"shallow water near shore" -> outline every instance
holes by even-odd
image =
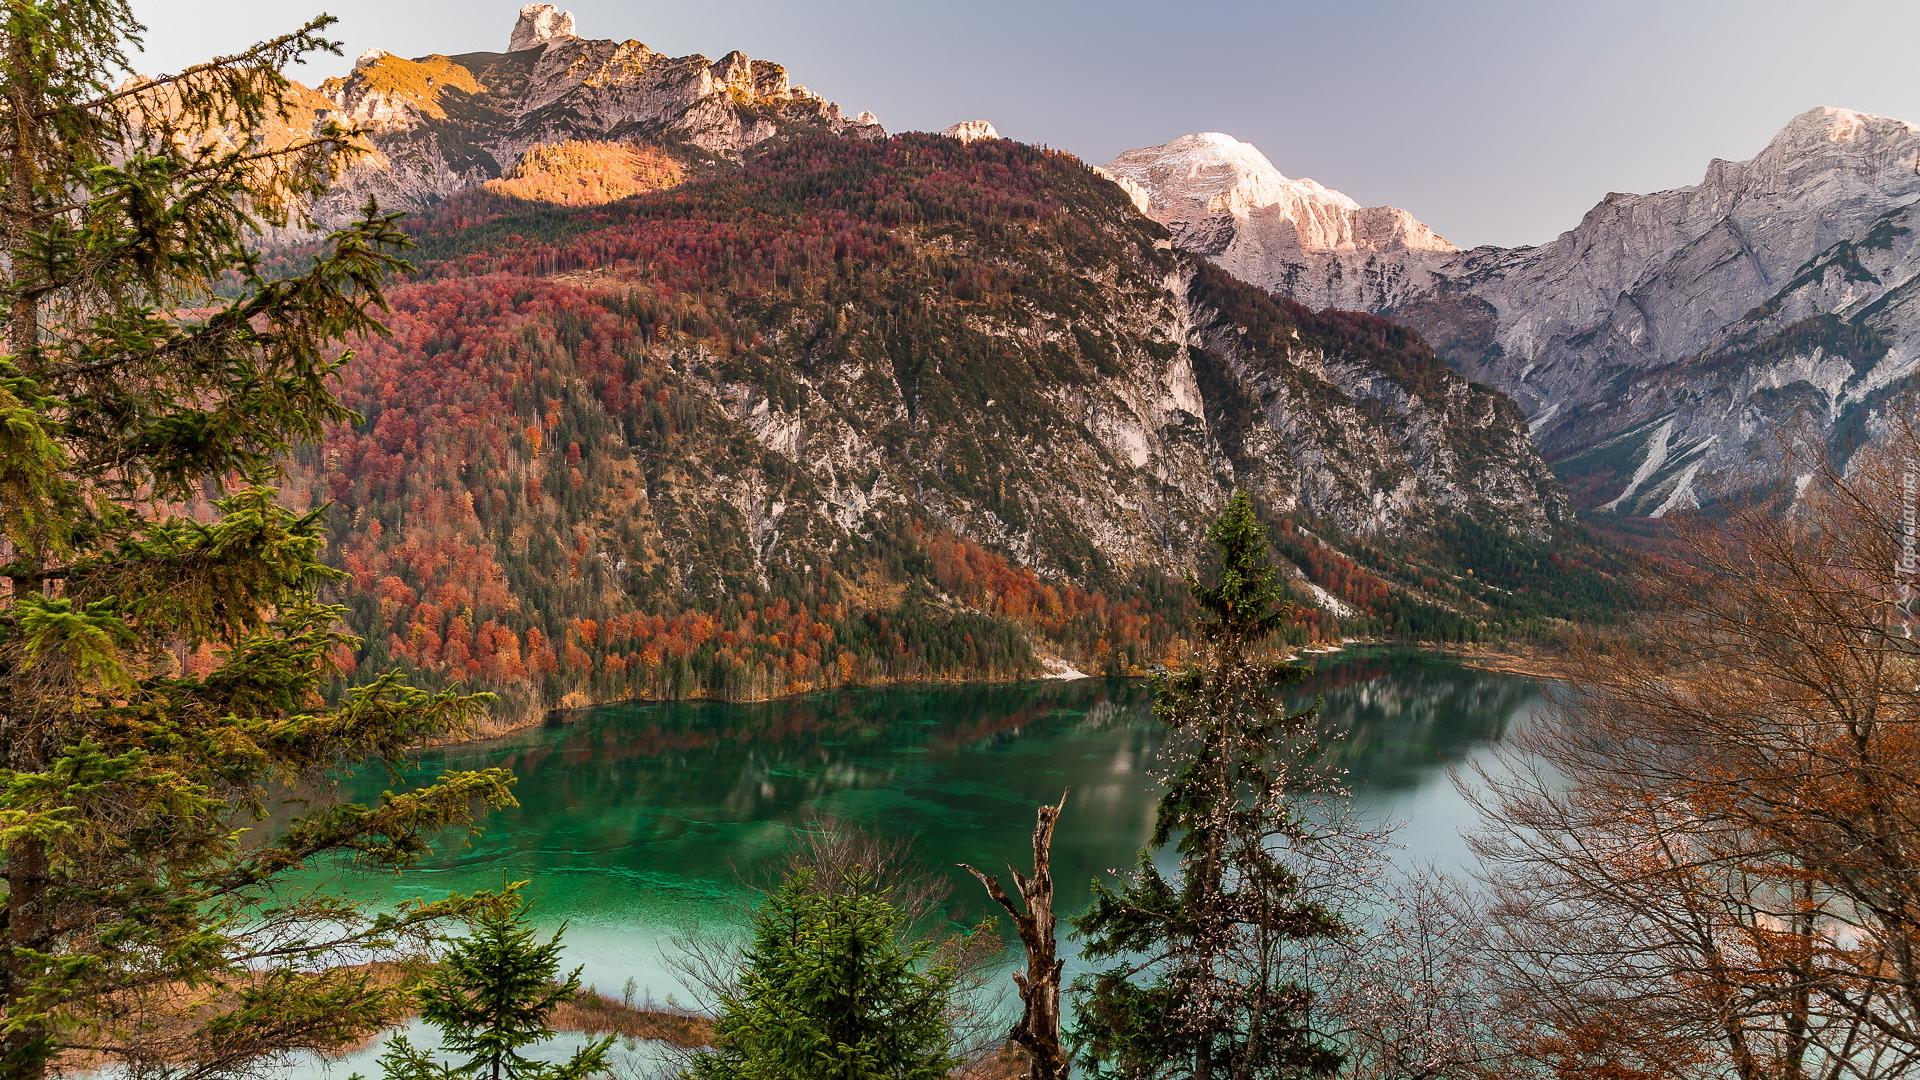
[[[647,703],[603,707],[570,724],[427,752],[400,780],[417,783],[447,770],[499,766],[514,770],[519,807],[490,815],[483,834],[400,876],[337,868],[321,875],[330,886],[382,901],[496,887],[506,878],[526,881],[540,925],[567,924],[566,951],[587,982],[616,997],[631,980],[636,1000],[687,999],[664,955],[687,926],[722,930],[738,921],[746,879],[789,850],[795,829],[829,818],[916,837],[932,869],[954,879],[954,916],[971,919],[994,913],[982,890],[952,864],[1027,865],[1035,807],[1073,789],[1055,837],[1054,868],[1062,916],[1081,910],[1092,878],[1129,865],[1149,832],[1157,788],[1149,774],[1160,739],[1146,682],[1086,678],[1069,682],[886,688],[835,692],[762,703]],[[1444,657],[1405,649],[1368,648],[1304,657],[1314,670],[1295,697],[1299,705],[1322,697],[1325,716],[1346,736],[1339,750],[1364,815],[1401,821],[1396,859],[1458,868],[1467,857],[1459,832],[1472,818],[1446,771],[1480,753],[1539,705],[1539,686],[1529,678],[1465,668]],[[358,802],[394,784],[379,770],[348,777],[344,793]],[[370,1050],[333,1066],[333,1074],[373,1073]]]

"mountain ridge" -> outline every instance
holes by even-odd
[[[1184,604],[1175,573],[1199,557],[1205,528],[1232,489],[1249,489],[1269,516],[1301,602],[1287,632],[1299,643],[1361,632],[1459,640],[1574,614],[1606,599],[1612,572],[1569,543],[1565,495],[1528,443],[1522,416],[1508,400],[1455,374],[1405,328],[1363,313],[1317,314],[1254,289],[1171,245],[1121,191],[1076,159],[1004,140],[912,135],[871,141],[815,131],[750,149],[742,165],[600,207],[544,207],[479,189],[442,202],[414,221],[420,270],[393,290],[393,339],[365,342],[341,376],[345,400],[365,417],[297,456],[288,489],[338,506],[332,557],[352,576],[350,624],[367,642],[344,667],[408,666],[428,684],[459,680],[497,691],[516,715],[623,698],[767,695],[867,681],[1034,676],[1047,655],[1088,672],[1137,673],[1185,655]]]
[[[689,165],[738,160],[744,150],[787,131],[819,130],[871,138],[886,134],[870,111],[848,117],[839,106],[791,81],[784,66],[733,51],[715,60],[700,54],[671,58],[637,41],[579,37],[572,15],[543,3],[522,7],[505,51],[404,58],[374,47],[360,54],[351,73],[309,88],[295,82],[286,95],[296,131],[333,121],[364,131],[366,153],[349,165],[313,212],[321,226],[347,221],[371,196],[390,209],[421,210],[453,195],[510,176],[530,150],[563,142],[661,146]]]
[[[1266,259],[1275,229],[1252,211],[1223,208],[1182,224],[1188,245],[1264,288],[1377,312],[1423,332],[1455,368],[1512,396],[1527,413],[1536,438],[1584,508],[1656,516],[1771,481],[1786,465],[1777,432],[1804,421],[1842,457],[1847,443],[1884,426],[1886,401],[1910,385],[1920,346],[1912,207],[1920,195],[1920,127],[1897,120],[1823,106],[1801,113],[1748,162],[1712,161],[1700,184],[1645,195],[1609,194],[1565,233],[1543,245],[1448,252],[1392,245],[1363,253],[1308,251],[1310,258]],[[1168,187],[1149,208],[1155,219],[1179,220],[1182,194]]]

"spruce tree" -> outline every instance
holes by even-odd
[[[961,1064],[948,1016],[959,973],[953,963],[936,955],[937,941],[903,942],[908,918],[884,897],[869,873],[854,867],[831,881],[818,883],[811,871],[794,871],[757,911],[738,986],[723,994],[714,1050],[697,1055],[688,1080],[944,1080]]]
[[[327,390],[345,338],[380,331],[381,285],[405,239],[375,207],[331,236],[297,274],[270,278],[251,248],[265,228],[303,226],[300,207],[324,188],[354,133],[306,126],[284,108],[282,65],[316,49],[335,52],[324,18],[240,54],[153,80],[124,78],[139,27],[123,0],[0,0],[0,293],[0,786],[0,1077],[39,1078],[63,1049],[188,1077],[218,1075],[295,1047],[333,1048],[388,1020],[400,996],[356,971],[323,969],[334,957],[408,945],[459,902],[376,913],[287,886],[287,873],[336,852],[391,865],[417,857],[430,835],[508,797],[504,773],[463,773],[359,807],[328,798],[325,777],[342,764],[397,756],[464,721],[481,703],[377,677],[330,709],[321,697],[336,680],[335,658],[352,644],[319,591],[338,576],[320,563],[325,506],[298,513],[277,501],[274,462],[292,446],[352,417]],[[274,790],[312,793],[266,837],[248,827],[269,814]]]
[[[606,1071],[606,1054],[615,1038],[610,1036],[579,1049],[565,1063],[551,1064],[526,1059],[518,1052],[557,1034],[549,1021],[557,1006],[576,997],[581,988],[579,967],[558,981],[563,927],[542,943],[527,920],[525,904],[511,900],[476,914],[470,935],[453,944],[418,994],[422,1018],[442,1031],[442,1047],[468,1060],[456,1065],[442,1064],[414,1048],[403,1035],[392,1038],[381,1062],[386,1080],[448,1080],[457,1076],[490,1080],[580,1080]]]
[[[1305,669],[1260,656],[1260,649],[1283,624],[1287,611],[1267,549],[1266,530],[1241,492],[1208,532],[1219,556],[1218,580],[1210,587],[1190,581],[1208,656],[1160,683],[1154,711],[1169,730],[1169,772],[1149,843],[1140,853],[1138,870],[1117,889],[1095,881],[1092,903],[1074,922],[1087,959],[1125,961],[1075,982],[1079,1056],[1095,1077],[1131,1080],[1318,1077],[1333,1073],[1341,1059],[1307,1027],[1310,992],[1293,980],[1293,943],[1344,932],[1338,917],[1302,895],[1300,879],[1285,859],[1288,850],[1313,843],[1312,831],[1296,811],[1295,798],[1324,784],[1317,770],[1316,709],[1287,713],[1282,694],[1306,675]],[[1170,880],[1155,866],[1154,853],[1171,842],[1179,857],[1179,877]]]

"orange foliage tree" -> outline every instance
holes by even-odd
[[[1495,891],[1496,956],[1521,1057],[1550,1076],[1731,1077],[1752,1080],[1908,1075],[1920,1060],[1920,657],[1897,599],[1913,579],[1900,569],[1920,461],[1920,441],[1910,431],[1845,469],[1817,463],[1799,496],[1734,507],[1726,519],[1684,525],[1701,570],[1658,582],[1663,612],[1620,638],[1590,641],[1574,655],[1572,684],[1554,695],[1556,717],[1524,733],[1506,762],[1483,773],[1490,830],[1475,841]]]

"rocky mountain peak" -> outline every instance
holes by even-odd
[[[373,153],[353,164],[316,209],[316,220],[325,225],[348,220],[370,195],[393,209],[421,209],[451,195],[498,181],[510,181],[500,193],[521,197],[529,192],[570,204],[656,189],[681,173],[657,160],[654,150],[668,149],[668,156],[734,159],[779,133],[807,129],[864,138],[885,136],[871,111],[851,115],[791,80],[784,66],[731,51],[714,60],[704,55],[669,57],[635,40],[586,39],[578,36],[573,14],[546,3],[521,7],[508,50],[406,58],[375,48],[362,53],[350,75],[325,80],[316,93],[294,84],[290,99],[313,125],[342,119],[369,132]],[[607,166],[607,172],[571,177],[556,174],[582,161]],[[542,147],[566,148],[522,169],[527,154]]]
[[[1527,411],[1536,442],[1551,456],[1581,506],[1652,517],[1700,504],[1749,482],[1754,462],[1782,463],[1778,433],[1805,417],[1844,433],[1883,430],[1888,402],[1920,385],[1920,125],[1852,110],[1820,106],[1792,118],[1751,160],[1710,162],[1700,183],[1646,194],[1609,193],[1570,230],[1537,247],[1456,251],[1397,209],[1359,211],[1351,251],[1338,231],[1319,235],[1308,224],[1340,221],[1334,202],[1310,203],[1245,144],[1212,133],[1126,154],[1109,168],[1136,176],[1151,191],[1153,216],[1169,224],[1178,244],[1208,256],[1241,277],[1314,306],[1352,307],[1387,315],[1422,332],[1458,371],[1507,393]],[[1387,231],[1362,236],[1362,220]]]
[[[1344,209],[1358,209],[1358,204],[1340,193],[1329,191],[1312,180],[1294,181],[1282,174],[1256,147],[1220,132],[1202,132],[1178,138],[1159,146],[1128,151],[1107,164],[1108,171],[1134,179],[1153,192],[1161,213],[1177,218],[1190,213],[1244,212],[1298,200],[1303,196],[1316,201],[1328,201]]]
[[[1366,208],[1345,194],[1307,178],[1291,179],[1279,171],[1257,147],[1221,132],[1204,132],[1181,137],[1159,146],[1127,151],[1104,166],[1109,172],[1138,182],[1152,194],[1151,216],[1175,228],[1226,214],[1247,218],[1258,215],[1292,224],[1295,245],[1302,252],[1385,249],[1451,252],[1457,249],[1404,211],[1392,207]]]
[[[1793,118],[1770,142],[1762,157],[1774,152],[1802,150],[1821,142],[1845,145],[1862,146],[1892,136],[1920,134],[1920,128],[1906,121],[1830,106],[1820,106],[1806,111]]]
[[[963,144],[982,139],[997,139],[1001,136],[990,122],[983,120],[968,120],[953,125],[943,130],[942,135],[959,139]]]
[[[1178,245],[1210,257],[1245,280],[1284,290],[1309,307],[1385,308],[1420,284],[1418,266],[1458,250],[1407,212],[1393,207],[1364,207],[1350,197],[1308,178],[1288,178],[1254,146],[1221,132],[1201,132],[1121,154],[1104,168],[1119,181],[1136,185],[1147,194],[1146,214],[1170,228]],[[1405,265],[1402,255],[1409,253],[1415,265]]]
[[[1729,174],[1742,180],[1750,195],[1761,196],[1792,193],[1824,205],[1836,199],[1897,198],[1920,192],[1920,175],[1916,175],[1916,163],[1920,161],[1920,128],[1905,121],[1838,108],[1819,107],[1796,116],[1751,161],[1734,166]],[[1701,186],[1712,186],[1723,174],[1722,168],[1713,168]]]
[[[485,88],[468,68],[440,54],[410,60],[376,48],[361,53],[350,76],[326,80],[319,89],[341,116],[380,135],[413,129],[425,121],[445,119],[444,96],[449,89],[469,95],[483,93]]]
[[[543,46],[552,40],[576,37],[574,15],[570,12],[561,12],[553,4],[530,4],[522,7],[511,36],[508,51],[515,52]]]

